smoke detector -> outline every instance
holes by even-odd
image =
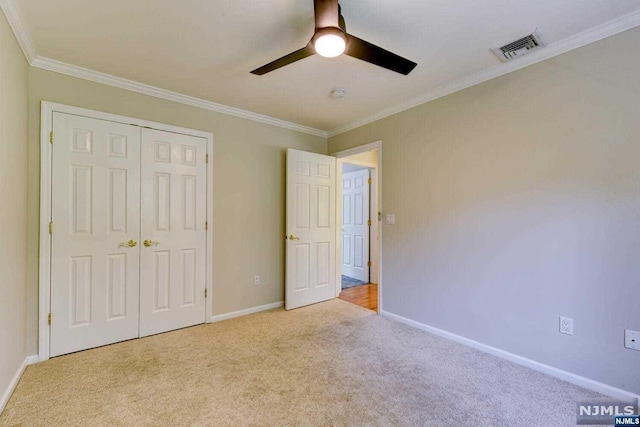
[[[546,43],[537,27],[534,32],[509,43],[508,43],[501,47],[491,49],[498,57],[503,62],[507,62],[532,52],[546,46]]]
[[[340,99],[344,97],[346,94],[346,90],[342,88],[336,88],[332,90],[330,94],[332,98],[336,99]]]

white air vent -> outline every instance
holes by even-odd
[[[541,35],[540,31],[537,29],[531,34],[525,36],[498,48],[491,49],[503,62],[507,62],[532,52],[546,45]]]

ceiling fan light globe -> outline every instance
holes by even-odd
[[[314,46],[316,53],[324,57],[333,58],[341,55],[345,51],[346,45],[346,40],[344,34],[338,30],[339,31],[322,31],[318,33],[314,40]]]

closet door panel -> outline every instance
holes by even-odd
[[[50,355],[55,356],[137,337],[139,306],[139,253],[137,245],[140,229],[140,127],[56,112],[53,116],[54,139],[52,165],[52,214],[53,232],[51,238],[51,319]]]
[[[140,335],[144,336],[189,326],[205,322],[206,225],[206,139],[150,129],[142,129],[142,159],[141,238],[144,244],[141,248],[140,283]]]

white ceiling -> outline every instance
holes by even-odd
[[[626,28],[638,24],[623,16],[640,11],[638,0],[457,0],[341,0],[348,32],[418,63],[418,67],[407,77],[346,56],[330,59],[314,56],[262,76],[250,75],[250,71],[281,56],[304,46],[313,34],[313,0],[180,0],[120,0],[98,1],[76,0],[13,0],[23,20],[36,55],[233,107],[318,129],[333,132],[434,97],[452,88],[460,88],[520,67],[501,63],[490,50],[540,28],[551,49],[582,33],[591,31],[597,40],[599,26],[610,21],[627,22]],[[330,97],[330,91],[337,87],[346,88],[346,98],[337,100]]]

